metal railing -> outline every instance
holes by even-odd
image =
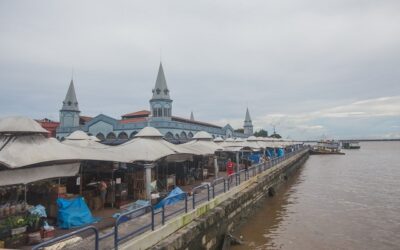
[[[49,246],[58,242],[72,237],[73,236],[80,234],[87,231],[93,231],[95,235],[95,239],[94,243],[95,245],[94,249],[97,250],[99,249],[99,233],[97,228],[93,226],[88,226],[83,228],[82,228],[72,232],[57,237],[41,243],[32,247],[32,250],[36,250]]]
[[[183,211],[188,212],[188,193],[184,193],[169,197],[173,199],[184,195],[184,207],[174,210],[168,214],[164,204],[161,209],[162,210],[155,211],[152,205],[143,206],[134,210],[123,213],[117,218],[113,231],[109,233],[99,236],[98,230],[93,226],[88,226],[39,244],[31,248],[34,250],[56,243],[63,240],[90,230],[94,231],[95,235],[95,250],[99,250],[99,242],[104,239],[114,235],[114,248],[117,250],[120,242],[130,237],[133,237],[142,232],[148,231],[150,227],[152,231],[154,231],[155,225],[155,215],[161,214],[161,224],[164,225],[167,219]],[[288,153],[281,157],[275,157],[266,162],[245,169],[226,177],[222,177],[215,179],[211,184],[203,184],[192,189],[192,208],[195,209],[197,204],[206,200],[210,202],[210,190],[212,187],[212,198],[214,198],[220,194],[228,192],[232,186],[229,181],[235,179],[235,186],[241,185],[241,179],[240,174],[245,173],[245,181],[251,178],[249,174],[251,172],[253,177],[267,170],[285,160],[297,154],[307,147],[300,147]],[[147,214],[151,216],[150,222],[128,233],[121,237],[119,234],[120,232],[119,225],[133,220]],[[201,197],[201,191],[198,195],[196,191],[206,189],[207,189],[207,194],[205,197]],[[216,186],[223,184],[223,189],[216,191]],[[199,195],[201,199],[196,199]],[[144,211],[138,215],[137,215],[140,211]],[[273,173],[274,177],[277,173]],[[135,217],[131,215],[135,213]]]
[[[205,186],[207,189],[207,199],[209,202],[210,198],[210,185],[208,184],[202,184],[202,185],[195,187],[192,190],[192,194],[193,198],[192,201],[193,209],[195,209],[196,202],[197,203],[204,201],[206,198],[204,197],[196,201],[196,191],[198,190],[202,190]]]
[[[138,233],[150,227],[153,232],[154,230],[154,210],[152,205],[148,205],[121,214],[117,219],[115,223],[114,230],[114,248],[117,250],[118,248],[119,242],[123,241],[129,237],[134,236]],[[121,237],[119,235],[119,225],[127,222],[130,221],[135,218],[140,217],[136,216],[132,219],[131,215],[138,212],[144,209],[144,213],[140,215],[141,216],[145,214],[147,209],[151,209],[151,223],[149,223],[130,232]]]
[[[179,194],[169,197],[169,199],[177,199],[182,200],[179,198],[183,197],[182,201],[184,201],[184,207],[174,210],[171,212],[167,214],[165,207],[165,205],[163,205],[161,209],[162,217],[162,225],[166,224],[165,223],[165,220],[174,215],[179,213],[183,211],[186,213],[188,212],[188,194],[186,193],[183,193]]]
[[[227,181],[225,177],[219,177],[221,178],[214,179],[212,183],[212,187],[213,197],[214,199],[216,194],[218,194],[217,195],[221,193],[224,193],[226,192],[227,185]],[[222,192],[220,191],[218,191],[216,192],[216,188],[219,184],[223,183],[223,188]]]

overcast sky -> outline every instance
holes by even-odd
[[[246,106],[248,106],[256,129],[272,130],[272,125],[286,138],[387,138],[400,137],[400,0],[328,0],[196,1],[79,1],[0,1],[0,117],[12,115],[24,115],[34,118],[50,118],[56,120],[68,87],[73,68],[75,86],[82,115],[96,116],[101,113],[117,118],[126,113],[149,108],[149,101],[161,57],[173,103],[173,115],[189,117],[192,110],[196,119],[223,125],[229,123],[236,128],[243,126]]]

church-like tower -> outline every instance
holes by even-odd
[[[160,63],[159,69],[156,81],[155,87],[152,91],[153,95],[150,100],[151,120],[171,120],[172,110],[172,100],[170,99],[169,92],[166,81],[163,68],[162,63]]]
[[[60,126],[61,128],[68,127],[78,127],[79,125],[79,116],[80,112],[75,92],[73,80],[71,80],[68,91],[64,100],[63,103],[62,109],[60,111]]]
[[[247,136],[248,137],[253,135],[253,127],[252,122],[248,108],[246,110],[246,114],[244,124],[244,132],[245,136]]]

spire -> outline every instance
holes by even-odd
[[[155,88],[151,91],[153,92],[153,96],[152,99],[165,99],[170,100],[169,92],[166,81],[163,68],[161,61],[160,64],[159,69],[156,81]]]
[[[192,121],[196,120],[194,118],[193,111],[192,111],[190,116],[190,120]]]
[[[247,107],[246,111],[245,122],[248,121],[246,122],[250,121],[251,123],[251,118],[249,113],[249,109]]]
[[[78,101],[77,100],[75,91],[74,86],[73,80],[71,79],[70,85],[64,101],[63,100],[63,105],[62,110],[77,111],[79,111]]]

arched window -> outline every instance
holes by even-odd
[[[124,132],[122,132],[118,135],[118,139],[123,140],[124,140],[128,139],[128,135]]]
[[[172,133],[171,132],[167,132],[165,136],[166,139],[173,139],[174,137]]]
[[[177,139],[181,139],[180,138],[179,134],[175,134],[175,138]]]
[[[101,133],[99,133],[95,136],[101,141],[105,140],[105,136]]]
[[[193,133],[191,132],[188,133],[188,138],[192,138],[193,137]]]
[[[134,131],[130,134],[130,138],[132,138],[139,132],[135,131]]]
[[[183,139],[187,139],[187,136],[185,132],[183,130],[180,135],[181,138]]]
[[[116,135],[112,132],[111,132],[107,135],[106,139],[109,140],[115,140],[116,139]]]

